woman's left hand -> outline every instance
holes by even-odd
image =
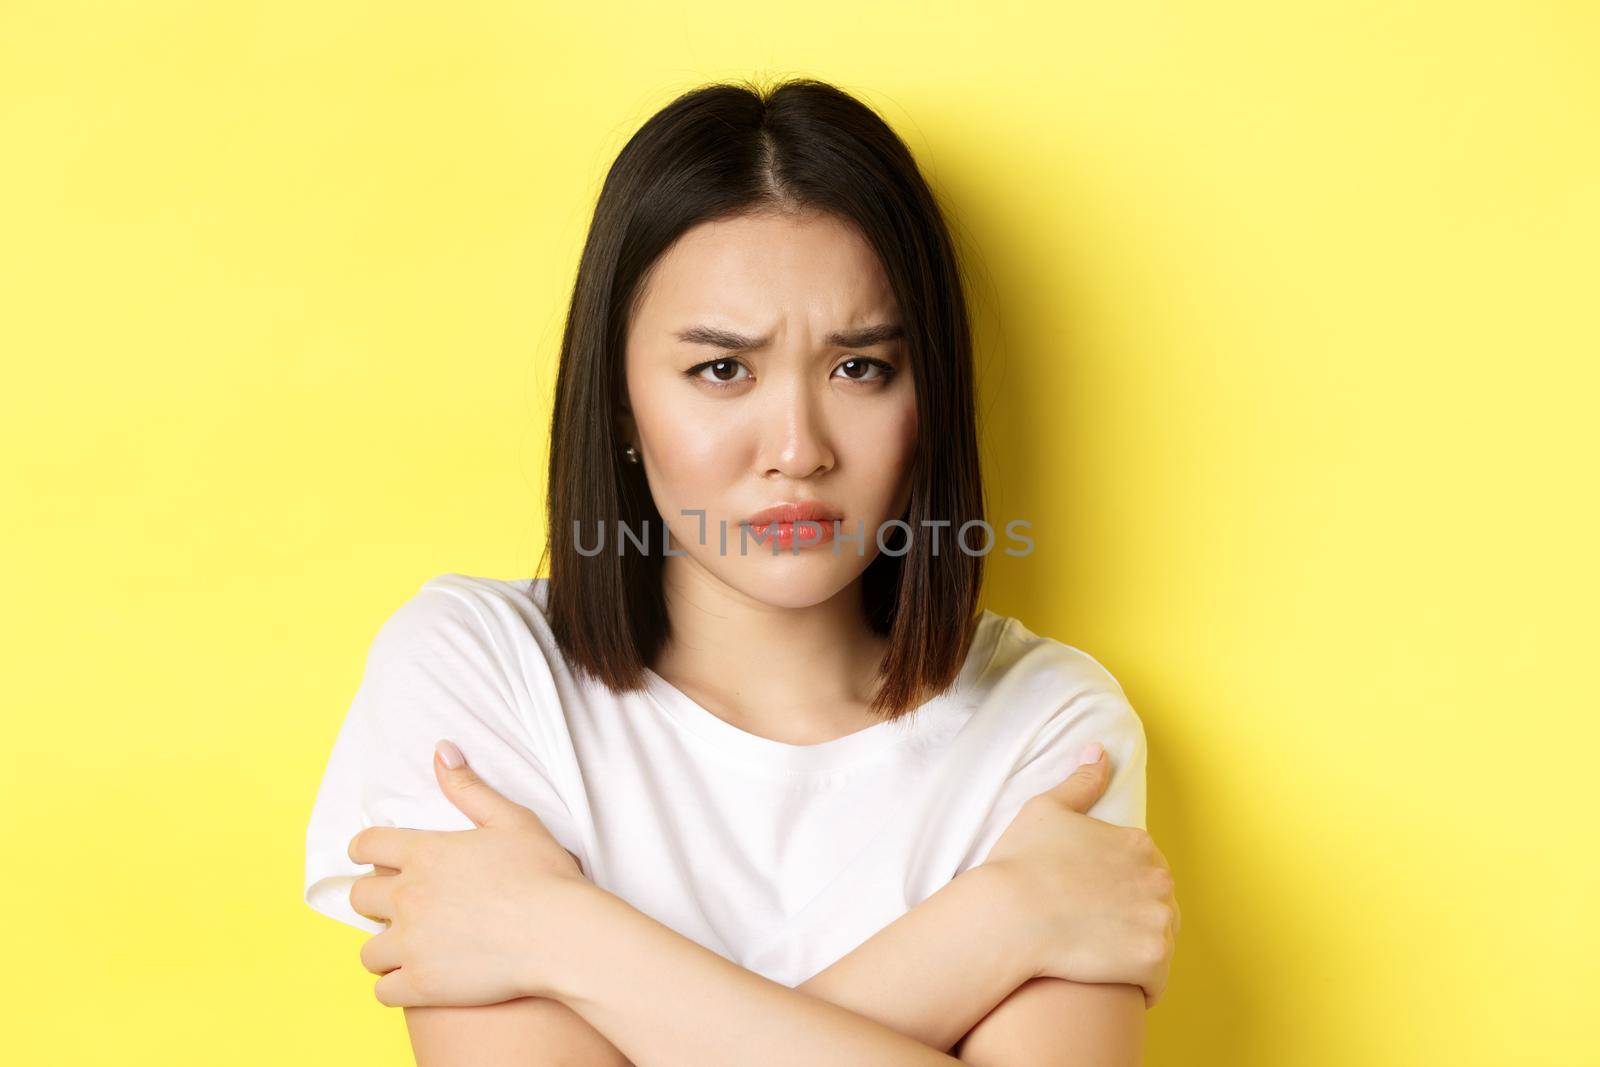
[[[366,827],[351,839],[347,853],[353,862],[374,864],[375,872],[355,880],[349,896],[354,911],[390,925],[362,945],[361,962],[370,972],[381,975],[374,992],[379,1002],[389,1006],[464,1006],[492,1004],[536,994],[543,983],[533,978],[559,943],[571,944],[572,929],[562,929],[569,902],[594,889],[571,854],[551,834],[535,814],[488,787],[465,763],[449,768],[435,752],[434,769],[443,792],[477,827],[466,831],[437,831],[392,827]]]

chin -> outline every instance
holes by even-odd
[[[869,560],[842,553],[836,559],[828,545],[794,554],[784,553],[776,557],[752,555],[739,561],[740,566],[721,569],[718,578],[751,598],[774,607],[801,609],[824,603],[836,596],[863,573]]]

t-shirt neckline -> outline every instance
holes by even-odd
[[[840,737],[814,744],[800,745],[755,735],[725,720],[698,703],[646,665],[646,691],[678,724],[708,743],[749,765],[787,774],[818,775],[839,772],[921,736],[969,706],[968,690],[984,671],[996,648],[1001,617],[986,609],[981,612],[973,641],[958,678],[948,689],[930,699],[899,720],[880,721]]]

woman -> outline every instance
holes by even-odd
[[[1143,831],[1145,736],[1117,681],[1088,655],[976,606],[987,539],[975,427],[969,327],[953,247],[938,208],[905,146],[868,107],[825,83],[798,79],[768,90],[721,84],[686,93],[647,122],[620,153],[604,184],[580,266],[563,344],[552,428],[546,578],[520,582],[447,573],[425,583],[381,628],[330,758],[308,829],[307,903],[374,936],[362,948],[381,1002],[403,1006],[421,1064],[895,1064],[965,1062],[1139,1062],[1144,1011],[1163,989],[1178,919],[1167,864]]]

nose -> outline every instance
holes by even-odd
[[[762,446],[758,462],[763,475],[802,480],[831,469],[834,464],[824,398],[815,395],[803,375],[792,375],[768,391],[768,404],[763,412]]]

